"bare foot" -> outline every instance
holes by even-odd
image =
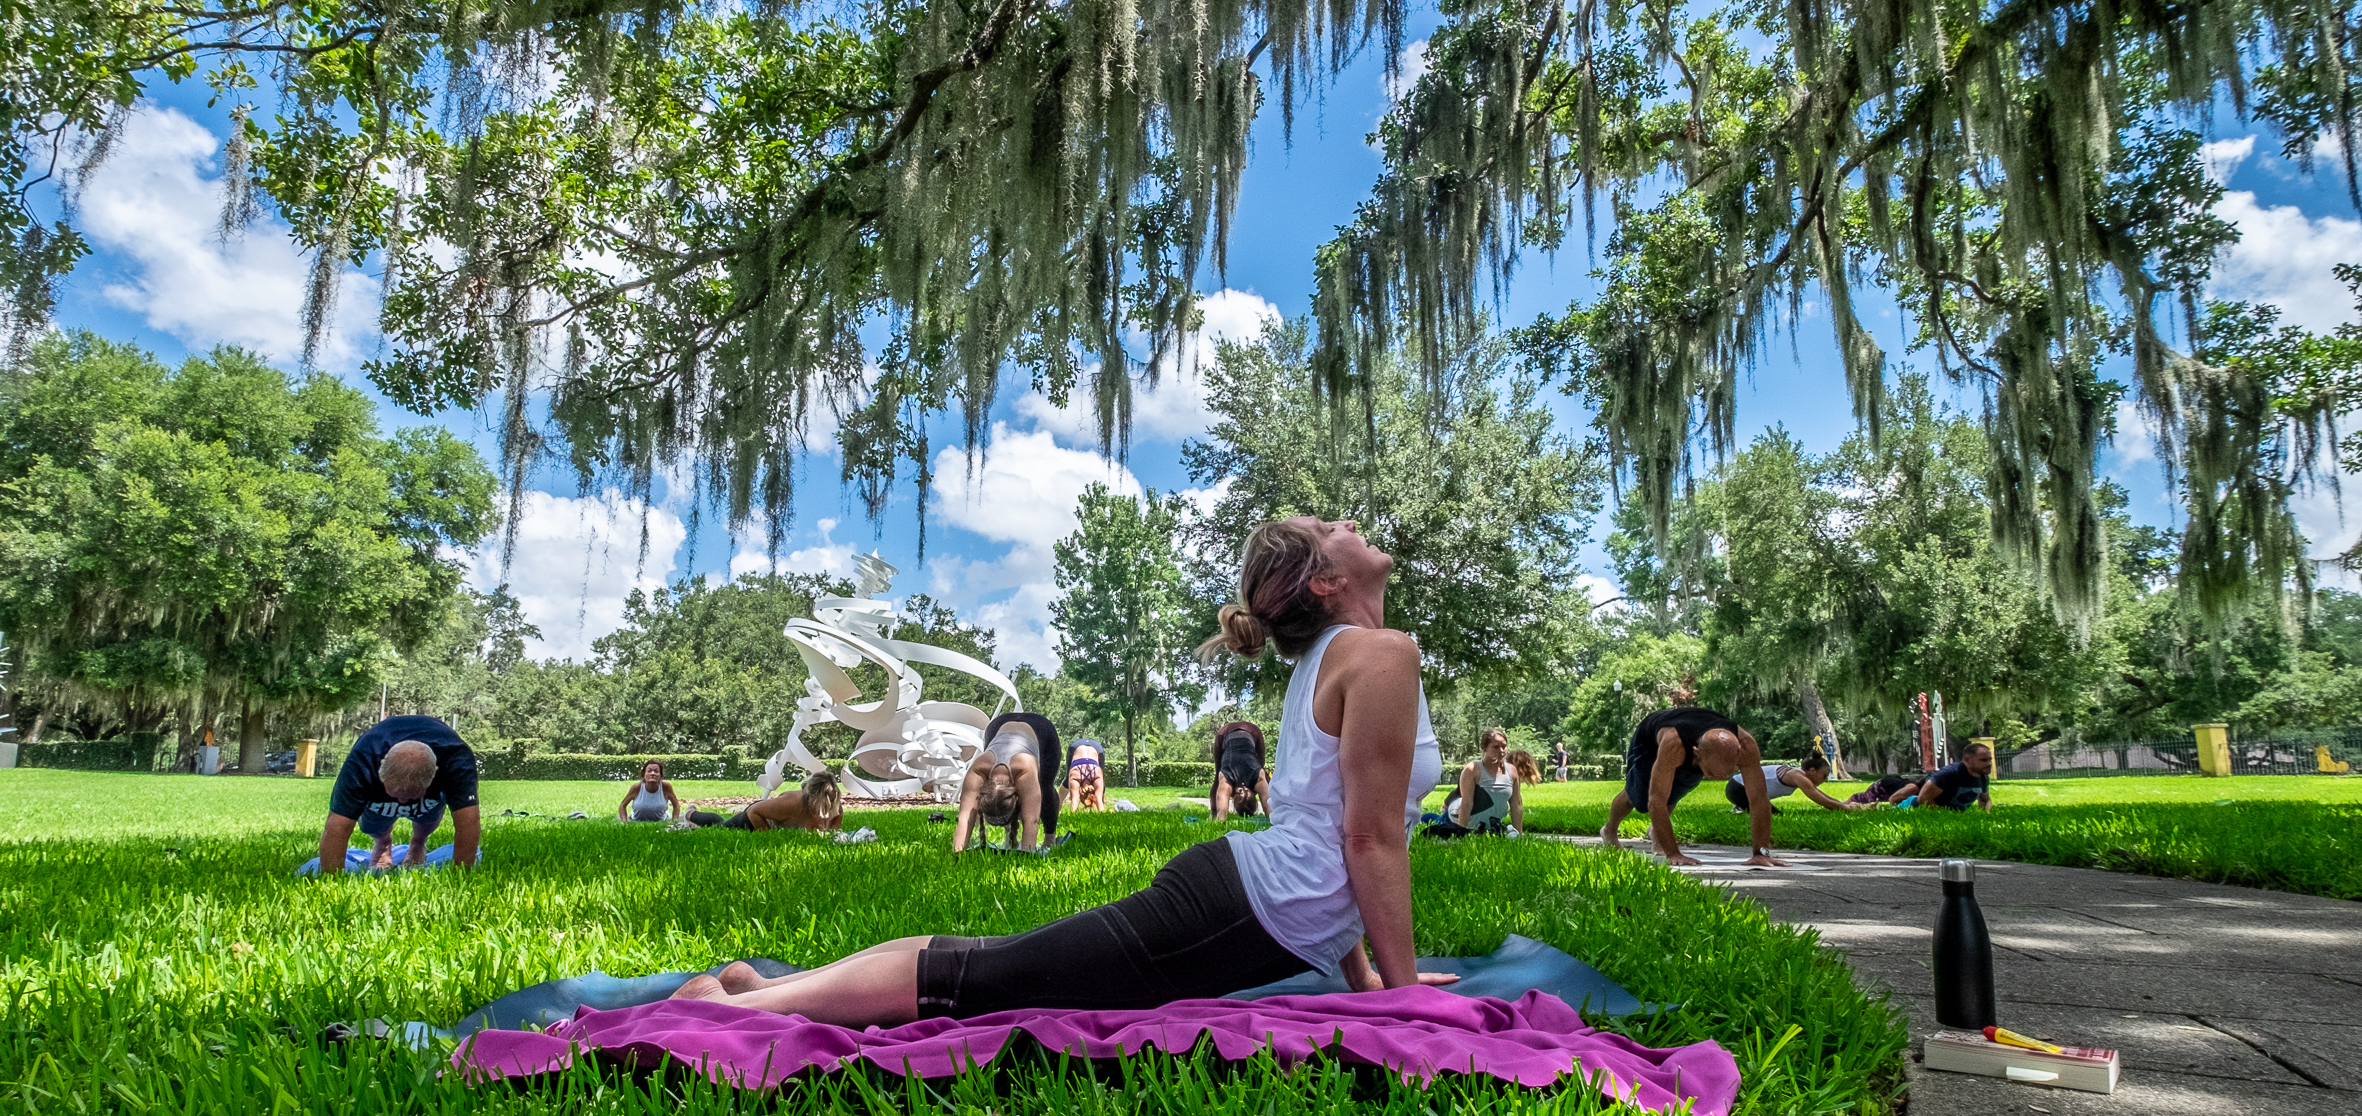
[[[1604,825],[1599,835],[1604,845],[1611,848],[1620,848],[1621,844],[1616,825],[1612,822]]]
[[[750,965],[743,961],[734,961],[722,969],[716,976],[719,987],[729,994],[736,994],[768,986],[768,981]]]
[[[668,999],[698,999],[716,1001],[725,1001],[729,994],[721,982],[711,976],[701,974],[691,978],[672,994]]]

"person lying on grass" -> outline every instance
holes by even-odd
[[[1753,850],[1745,864],[1784,868],[1786,864],[1770,857],[1771,809],[1756,739],[1734,722],[1714,711],[1685,705],[1691,693],[1685,686],[1675,692],[1676,707],[1651,714],[1637,726],[1627,751],[1624,786],[1612,800],[1609,819],[1600,834],[1605,845],[1620,847],[1618,830],[1623,820],[1638,808],[1651,818],[1650,832],[1658,849],[1671,865],[1695,865],[1701,862],[1680,853],[1670,817],[1673,806],[1704,779],[1742,776],[1752,820]]]
[[[1886,775],[1873,782],[1869,787],[1850,796],[1846,802],[1865,806],[1896,805],[1917,794],[1921,776]]]
[[[1315,969],[1340,975],[1356,991],[1450,982],[1455,977],[1417,972],[1407,843],[1423,796],[1443,771],[1420,682],[1419,648],[1406,634],[1384,628],[1384,589],[1393,558],[1362,539],[1353,523],[1301,517],[1260,526],[1244,545],[1239,601],[1223,607],[1219,634],[1199,650],[1209,658],[1223,649],[1254,659],[1270,644],[1295,661],[1280,732],[1272,825],[1193,845],[1167,862],[1144,891],[1016,935],[988,938],[919,935],[885,942],[815,969],[768,981],[742,962],[690,980],[676,993],[852,1027],[899,1024],[923,1017],[963,1018],[1012,1009],[1137,1009],[1242,990]]]
[[[1761,773],[1767,797],[1774,800],[1799,792],[1818,805],[1831,810],[1861,810],[1869,807],[1851,801],[1832,798],[1820,789],[1832,773],[1831,764],[1825,756],[1816,753],[1807,757],[1799,765],[1777,764],[1761,764]],[[1749,810],[1749,799],[1742,773],[1733,775],[1724,782],[1726,798],[1737,813]],[[1777,806],[1770,812],[1778,814]]]
[[[671,820],[678,821],[681,815],[682,807],[673,787],[664,777],[664,764],[660,761],[651,760],[644,765],[640,779],[628,789],[619,805],[617,815],[619,820],[650,822],[666,820],[668,805]]]
[[[804,829],[822,832],[841,830],[843,821],[843,796],[838,776],[832,772],[824,770],[809,775],[797,790],[785,791],[757,801],[725,820],[703,811],[691,813],[691,821],[698,825],[750,831],[764,831],[778,829]]]
[[[1076,809],[1108,810],[1104,764],[1104,747],[1095,739],[1085,738],[1074,743],[1068,758],[1063,805]]]
[[[972,832],[986,825],[1006,828],[1009,848],[1036,851],[1045,837],[1055,837],[1059,803],[1057,778],[1065,762],[1056,731],[1047,718],[1035,713],[1009,712],[992,719],[986,730],[987,747],[976,754],[962,782],[952,846],[954,852],[966,850]]]
[[[409,818],[412,826],[405,865],[416,866],[426,863],[428,841],[448,809],[454,824],[453,861],[471,867],[477,859],[481,828],[477,794],[478,768],[471,749],[447,724],[432,716],[404,715],[384,719],[362,734],[347,754],[330,796],[330,806],[319,848],[318,873],[331,876],[342,872],[355,828],[373,840],[372,870],[393,867],[391,833],[396,819]]]
[[[1258,813],[1270,813],[1270,792],[1266,764],[1266,752],[1260,726],[1248,721],[1236,721],[1221,726],[1216,733],[1216,777],[1209,794],[1213,821],[1219,822],[1233,815],[1248,816]]]
[[[1995,758],[1989,745],[1972,743],[1959,760],[1930,774],[1919,787],[1917,806],[1963,810],[1973,805],[1988,811],[1993,807],[1988,783],[1995,764]]]

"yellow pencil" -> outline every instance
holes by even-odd
[[[2064,1052],[2062,1047],[2046,1042],[2021,1035],[2003,1028],[1989,1026],[1984,1029],[1983,1034],[1989,1041],[2057,1054]]]

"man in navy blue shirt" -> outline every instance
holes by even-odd
[[[1919,789],[1917,805],[1963,810],[1974,804],[1989,812],[1992,804],[1988,783],[1996,761],[1989,745],[1971,744],[1961,759],[1932,773]]]
[[[425,864],[428,839],[448,810],[454,823],[453,861],[471,867],[477,857],[481,825],[477,799],[478,767],[471,749],[447,724],[432,716],[404,715],[384,719],[362,735],[346,757],[334,787],[319,852],[318,872],[332,875],[342,870],[355,828],[373,839],[372,869],[392,867],[392,831],[395,820],[408,817],[412,823],[406,866]]]

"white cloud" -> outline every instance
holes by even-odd
[[[529,641],[528,654],[538,658],[555,657],[586,661],[593,641],[621,627],[625,599],[633,589],[654,590],[668,583],[687,532],[683,521],[674,513],[611,489],[597,497],[567,497],[528,491],[517,526],[515,552],[505,575],[509,592],[518,599],[522,615],[542,632],[540,641]],[[467,580],[481,592],[501,585],[504,575],[497,546],[485,547]],[[647,544],[645,561],[640,557],[643,525]]]
[[[2206,143],[2201,148],[2201,157],[2209,177],[2218,183],[2226,183],[2242,163],[2252,154],[2256,139],[2253,134],[2243,137]]]
[[[1382,73],[1380,80],[1381,90],[1390,104],[1400,100],[1431,68],[1427,54],[1428,40],[1421,39],[1405,46],[1396,60],[1396,71],[1391,77]]]
[[[758,524],[751,525],[743,532],[733,536],[735,550],[728,567],[732,579],[751,573],[819,573],[852,579],[854,572],[855,547],[835,542],[832,536],[840,521],[832,518],[820,518],[815,524],[818,544],[785,552],[775,560],[768,555],[769,538],[767,529]]]
[[[2330,270],[2337,263],[2362,262],[2362,221],[2332,216],[2312,218],[2295,206],[2263,206],[2251,191],[2227,191],[2216,212],[2239,227],[2242,240],[2226,249],[2216,261],[2212,293],[2217,297],[2268,303],[2279,308],[2284,322],[2320,333],[2353,319],[2354,298]]]
[[[1138,495],[1143,489],[1131,471],[1088,450],[1063,448],[1048,431],[1018,432],[996,423],[970,482],[964,451],[950,446],[939,452],[933,468],[943,483],[934,493],[933,521],[1007,545],[997,558],[934,557],[927,563],[928,593],[956,609],[964,620],[997,630],[1003,668],[1025,661],[1050,672],[1059,665],[1048,607],[1058,596],[1054,581],[1054,544],[1077,528],[1076,502],[1091,483],[1106,483],[1117,492]]]
[[[96,169],[78,198],[80,226],[98,248],[126,257],[128,275],[102,288],[106,299],[144,317],[147,324],[198,349],[224,344],[247,347],[282,362],[300,358],[305,336],[301,316],[311,263],[297,248],[284,224],[266,217],[224,244],[217,232],[223,197],[216,161],[221,142],[203,126],[177,111],[143,106],[133,111],[111,157]],[[317,358],[330,369],[351,364],[360,345],[373,340],[377,282],[347,267],[343,272],[329,330]]]
[[[1184,340],[1177,360],[1169,354],[1158,383],[1153,389],[1135,385],[1132,403],[1133,441],[1176,441],[1203,433],[1214,421],[1206,402],[1202,371],[1214,358],[1218,341],[1246,341],[1257,335],[1265,323],[1280,317],[1277,305],[1250,292],[1226,289],[1198,299],[1203,318],[1201,329]],[[1045,395],[1037,391],[1017,400],[1017,412],[1040,430],[1048,432],[1070,447],[1097,448],[1099,433],[1087,383],[1099,366],[1093,365],[1071,394],[1065,408],[1054,407]]]
[[[2339,494],[2331,492],[2326,485],[2317,485],[2291,499],[2290,508],[2302,533],[2308,541],[2307,556],[2317,560],[2334,559],[2362,540],[2362,516],[2349,514],[2339,506]],[[2347,589],[2362,587],[2362,579],[2330,562],[2316,570],[2316,579],[2321,585]],[[2362,499],[2362,474],[2342,473],[2338,479],[2344,499]]]
[[[1577,577],[1577,583],[1582,588],[1595,612],[1605,605],[1612,611],[1623,611],[1626,606],[1622,601],[1608,606],[1609,601],[1615,601],[1623,595],[1614,581],[1604,576],[1585,573]]]

